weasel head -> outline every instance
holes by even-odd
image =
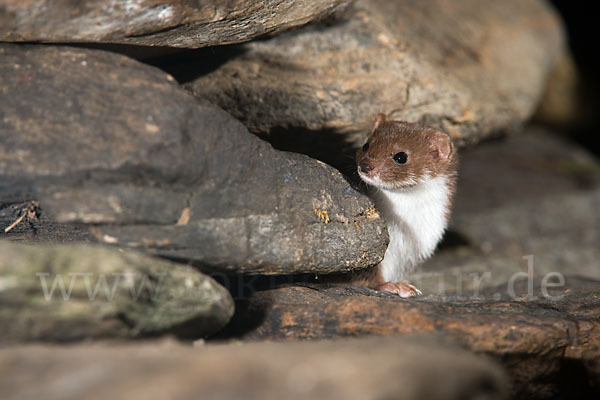
[[[454,145],[447,134],[422,124],[388,120],[385,114],[379,114],[376,119],[370,135],[365,144],[356,152],[356,162],[359,175],[363,181],[380,189],[395,191],[414,187],[425,181],[442,174],[453,177],[456,173],[456,158]]]

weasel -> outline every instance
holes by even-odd
[[[453,143],[447,134],[422,124],[388,120],[385,114],[377,114],[369,139],[356,153],[356,164],[359,177],[372,188],[371,195],[376,207],[387,223],[390,241],[382,262],[369,272],[356,275],[354,282],[379,290],[395,293],[402,297],[411,297],[421,293],[416,287],[403,280],[404,276],[433,253],[447,226],[457,177],[457,156]]]

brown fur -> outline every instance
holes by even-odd
[[[357,168],[370,177],[377,177],[385,184],[394,189],[399,189],[418,184],[427,175],[434,177],[440,174],[449,176],[448,184],[451,194],[455,192],[455,183],[457,172],[458,159],[453,143],[447,134],[422,124],[388,120],[385,114],[379,114],[376,118],[370,137],[367,141],[368,147],[365,152],[363,148],[357,149],[356,158]],[[380,264],[373,268],[348,274],[339,275],[328,282],[337,283],[349,283],[374,288],[380,288],[386,284],[380,270]],[[407,153],[407,161],[403,164],[397,164],[392,157],[399,152]],[[446,213],[446,218],[450,217],[450,208]],[[367,172],[360,166],[366,167]]]
[[[388,120],[384,114],[379,114],[375,122],[372,133],[367,142],[369,146],[367,150],[358,149],[356,155],[356,161],[358,169],[362,165],[372,169],[366,175],[373,176],[378,176],[384,183],[392,185],[395,189],[416,184],[427,174],[434,178],[437,174],[456,175],[457,159],[453,144],[448,135],[444,133],[422,124]],[[395,163],[392,157],[399,152],[407,153],[408,158],[406,163],[400,165]]]

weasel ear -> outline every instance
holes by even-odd
[[[386,122],[387,118],[386,114],[382,113],[379,113],[376,117],[371,133],[372,133],[384,122]]]
[[[433,133],[431,145],[434,151],[435,156],[439,159],[445,161],[449,160],[452,155],[454,151],[454,146],[449,136],[441,131],[436,131]]]

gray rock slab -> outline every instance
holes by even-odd
[[[0,350],[0,395],[4,399],[30,399],[42,397],[48,400],[70,398],[100,399],[109,398],[134,398],[161,399],[165,398],[280,399],[437,399],[473,398],[494,400],[507,398],[509,385],[506,375],[496,363],[449,344],[428,338],[398,337],[304,343],[261,343],[196,347],[184,346],[171,342],[152,342],[134,345],[103,345],[60,347],[25,346]]]
[[[504,2],[472,0],[450,2],[441,0],[421,1],[358,0],[353,11],[334,23],[310,26],[265,40],[248,43],[234,49],[207,73],[203,63],[198,63],[196,76],[185,85],[196,96],[209,99],[240,119],[251,130],[278,142],[296,142],[296,136],[313,132],[351,133],[347,140],[358,142],[364,139],[377,112],[392,112],[395,119],[426,122],[449,133],[460,145],[477,142],[483,138],[518,126],[532,114],[543,91],[546,76],[563,49],[564,35],[558,16],[546,2],[512,0]]]
[[[40,207],[53,221],[90,227],[93,235],[102,242],[136,248],[220,271],[261,273],[332,272],[362,268],[379,263],[388,242],[384,221],[369,212],[371,204],[368,198],[353,190],[338,171],[306,156],[278,151],[248,132],[242,124],[215,106],[200,103],[180,88],[168,74],[125,57],[104,51],[52,46],[3,44],[0,48],[0,198],[7,205],[25,197],[39,201]]]
[[[106,43],[193,48],[244,42],[263,35],[272,34],[330,16],[349,5],[350,0],[301,0],[267,1],[263,0],[205,1],[169,1],[141,0],[118,2],[107,0],[88,0],[73,2],[61,2],[42,0],[27,1],[1,0],[0,5],[0,41],[17,42],[90,43]]]
[[[64,342],[88,339],[111,338],[127,339],[170,333],[200,337],[210,336],[227,324],[234,311],[234,303],[228,291],[212,279],[193,268],[130,251],[120,251],[116,249],[89,245],[26,245],[0,240],[0,344],[34,341]]]
[[[505,292],[510,278],[524,280],[529,276],[539,281],[547,277],[552,284],[559,284],[558,276],[578,276],[600,281],[600,164],[594,156],[579,146],[548,130],[531,127],[521,134],[509,137],[505,140],[486,143],[462,153],[457,191],[450,229],[452,233],[444,246],[411,277],[425,293],[458,295],[468,298],[477,296],[477,292],[502,286]]]

